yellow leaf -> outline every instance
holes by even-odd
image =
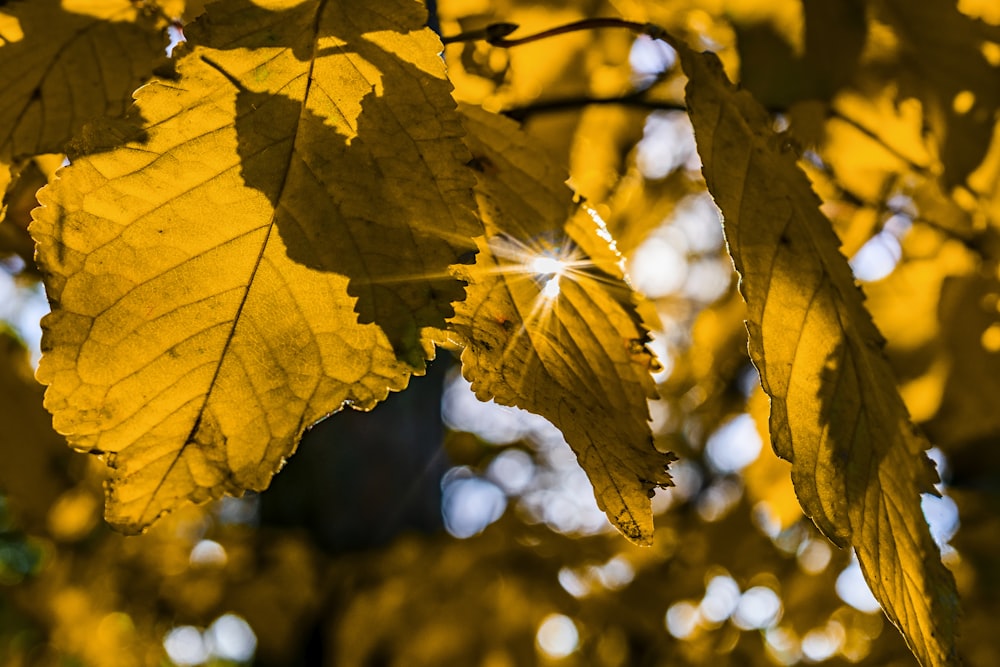
[[[593,484],[598,504],[626,537],[639,544],[652,543],[653,521],[649,498],[654,488],[671,484],[666,469],[673,456],[656,450],[652,442],[646,399],[657,396],[649,370],[656,362],[645,345],[648,336],[636,313],[631,289],[621,276],[619,257],[603,224],[573,198],[563,174],[513,122],[476,109],[465,108],[468,139],[480,177],[477,193],[487,229],[475,266],[461,271],[469,283],[467,300],[457,306],[452,328],[464,339],[463,372],[479,398],[526,409],[550,419],[563,433]]]
[[[826,535],[841,546],[853,545],[872,591],[923,665],[956,665],[955,636],[958,601],[954,581],[942,562],[921,510],[920,493],[933,492],[934,470],[924,451],[928,443],[916,435],[881,350],[882,338],[873,324],[828,220],[818,210],[819,202],[795,162],[795,156],[771,130],[769,114],[749,95],[728,82],[714,54],[697,54],[681,44],[677,45],[688,81],[687,99],[709,189],[724,215],[727,241],[741,279],[741,290],[747,303],[751,356],[761,375],[762,385],[771,398],[770,434],[777,453],[793,463],[793,481],[802,507]]]
[[[103,455],[115,472],[108,488],[107,519],[125,531],[138,531],[181,502],[264,488],[310,424],[347,404],[368,410],[391,390],[401,390],[433,351],[420,335],[425,327],[443,326],[463,288],[447,268],[472,247],[478,224],[471,211],[473,179],[435,35],[424,28],[423,8],[409,0],[400,0],[377,15],[362,3],[270,1],[270,10],[240,0],[215,3],[187,33],[191,41],[174,80],[152,82],[137,93],[137,107],[144,120],[122,147],[76,159],[42,194],[32,227],[53,311],[43,322],[43,357],[38,372],[55,425],[75,447]]]
[[[166,43],[160,27],[137,8],[137,3],[126,0],[86,1],[32,0],[28,2],[9,2],[0,7],[0,91],[4,92],[0,107],[0,192],[4,191],[4,173],[14,161],[38,154],[63,152],[66,143],[87,121],[104,116],[121,114],[129,103],[132,91],[151,74],[154,59],[162,55]]]

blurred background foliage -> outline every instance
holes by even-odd
[[[766,431],[767,404],[747,355],[742,308],[715,207],[705,191],[673,53],[663,44],[613,29],[573,33],[506,50],[479,42],[451,43],[444,53],[458,98],[512,116],[569,168],[571,183],[609,223],[653,327],[662,399],[650,405],[658,444],[677,452],[676,487],[656,495],[657,533],[652,549],[634,548],[609,527],[571,453],[551,425],[526,413],[476,402],[447,351],[411,387],[368,414],[343,412],[316,426],[266,493],[178,511],[141,537],[122,537],[101,522],[101,469],[74,455],[51,429],[32,372],[45,305],[26,229],[37,188],[50,179],[62,156],[46,156],[20,166],[0,242],[0,666],[231,665],[434,666],[916,664],[896,631],[886,625],[849,554],[832,547],[800,513],[784,463],[771,452]],[[942,475],[942,498],[925,498],[924,509],[959,585],[965,610],[960,650],[967,665],[1000,664],[994,626],[1000,607],[1000,160],[996,127],[1000,93],[1000,11],[992,0],[846,0],[835,4],[811,0],[439,0],[432,8],[443,35],[454,35],[500,21],[518,23],[524,34],[589,17],[616,16],[656,23],[721,57],[729,73],[765,103],[810,176],[865,292],[912,415],[928,435]],[[204,4],[160,2],[179,30]]]

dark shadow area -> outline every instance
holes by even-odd
[[[858,67],[858,63],[867,35],[867,22],[863,0],[848,0],[832,3],[815,0],[804,0],[804,52],[800,55],[794,53],[792,46],[770,23],[734,23],[741,62],[741,84],[747,88],[768,108],[787,108],[793,103],[805,100],[830,101],[836,93],[850,82]]]
[[[450,275],[448,266],[470,259],[477,227],[473,213],[462,206],[471,202],[472,173],[461,174],[464,164],[460,139],[449,140],[449,121],[428,120],[428,107],[440,92],[432,89],[438,82],[415,66],[365,41],[354,24],[353,10],[328,2],[322,11],[338,16],[324,16],[323,25],[344,25],[346,44],[329,52],[347,54],[363,50],[365,60],[380,71],[383,90],[364,95],[358,120],[348,117],[355,100],[347,100],[345,110],[340,110],[336,81],[311,80],[308,94],[317,96],[308,109],[300,99],[248,90],[236,77],[208,58],[203,58],[238,88],[237,129],[244,182],[264,194],[276,209],[275,223],[289,258],[315,270],[340,274],[349,278],[348,293],[358,299],[355,307],[360,323],[375,323],[383,329],[399,356],[417,369],[424,364],[419,332],[425,327],[442,327],[454,311],[450,303],[464,298],[463,284]],[[258,28],[253,43],[259,46],[263,34],[301,58],[311,58],[312,33],[288,32],[296,43],[283,43],[290,26],[302,26],[314,19],[300,8],[275,13],[246,3],[231,17]],[[191,31],[195,37],[210,40],[207,46],[226,49],[241,46],[242,40],[229,40],[235,29],[208,18]],[[311,109],[324,104],[357,132],[347,137]],[[368,22],[380,16],[371,11],[365,15],[364,31],[399,30],[396,16],[382,24]]]
[[[342,411],[314,426],[304,437],[296,453],[259,499],[262,525],[305,528],[316,544],[333,555],[382,547],[406,532],[435,533],[442,530],[440,481],[449,464],[441,448],[445,431],[439,415],[445,375],[452,359],[444,354],[428,366],[427,376],[413,378],[406,392],[394,393],[371,412]]]

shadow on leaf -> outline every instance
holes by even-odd
[[[360,322],[380,325],[400,357],[416,369],[423,366],[422,328],[442,328],[453,313],[451,302],[464,299],[463,284],[450,275],[449,266],[470,259],[475,246],[471,238],[479,231],[471,212],[472,173],[467,170],[457,121],[446,118],[453,105],[445,82],[365,38],[365,34],[400,31],[397,23],[374,24],[367,13],[363,32],[349,22],[355,12],[332,4],[308,3],[284,12],[273,12],[239,1],[227,19],[258,27],[252,41],[290,49],[299,60],[315,58],[303,46],[301,33],[288,28],[309,23],[320,28],[311,43],[335,39],[345,44],[322,50],[304,73],[309,78],[303,99],[252,90],[233,73],[207,56],[201,57],[238,88],[236,131],[244,183],[265,195],[276,210],[274,221],[289,258],[312,269],[346,276]],[[230,40],[231,30],[217,19],[203,21],[193,33],[213,48],[243,48],[245,39]],[[350,109],[358,105],[339,77],[349,78],[355,92],[362,83],[371,90],[359,100],[360,112],[355,119]],[[398,33],[402,44],[411,49],[408,33]],[[332,25],[348,34],[331,34]]]

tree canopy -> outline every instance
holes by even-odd
[[[997,471],[999,314],[1000,16],[991,2],[679,0],[579,0],[554,3],[390,0],[8,0],[0,3],[0,292],[0,586],[2,664],[163,664],[487,665],[794,664],[804,661],[941,666],[995,663]],[[36,322],[41,289],[51,310]]]

